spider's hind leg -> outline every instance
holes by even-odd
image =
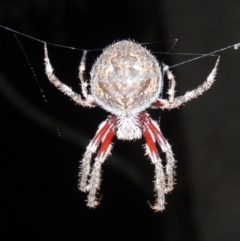
[[[168,100],[169,102],[173,102],[175,97],[175,91],[176,83],[175,78],[171,71],[170,71],[168,66],[164,64],[163,65],[163,70],[166,72],[169,83],[168,91],[167,92],[168,96]]]
[[[85,99],[88,99],[89,98],[88,89],[87,91],[88,83],[85,75],[86,67],[86,62],[87,50],[84,50],[83,53],[79,67],[79,74],[78,76],[80,80],[81,84],[82,93]]]
[[[84,107],[95,107],[96,105],[95,101],[92,95],[89,95],[85,93],[87,92],[83,90],[83,94],[85,98],[86,99],[82,99],[81,95],[77,93],[76,93],[68,86],[60,81],[56,75],[54,73],[53,66],[52,68],[48,54],[47,45],[45,42],[44,46],[44,50],[45,58],[44,57],[45,62],[45,66],[46,74],[50,82],[57,88],[66,95],[68,96],[78,104],[83,106]],[[82,64],[79,66],[84,66],[84,64]],[[82,70],[84,73],[85,68]],[[84,60],[82,60],[82,62],[84,63]],[[85,86],[84,84],[83,88]]]
[[[195,89],[188,91],[183,95],[182,96],[174,97],[175,80],[174,77],[171,72],[166,65],[164,70],[165,71],[170,82],[168,93],[169,97],[167,101],[167,99],[159,99],[153,103],[152,108],[170,109],[177,108],[182,105],[191,100],[201,95],[206,91],[210,89],[212,85],[215,81],[216,74],[217,72],[217,68],[220,60],[220,56],[218,56],[214,67],[211,72],[203,83]]]

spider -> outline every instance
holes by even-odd
[[[44,45],[46,74],[50,82],[63,93],[68,96],[78,104],[84,107],[92,107],[99,106],[112,114],[105,121],[101,123],[94,137],[90,142],[82,159],[80,167],[79,177],[79,189],[84,192],[88,192],[87,206],[91,208],[96,207],[99,203],[97,199],[97,190],[99,189],[101,178],[101,166],[110,153],[112,147],[111,142],[115,135],[120,139],[128,141],[144,137],[146,142],[145,148],[146,152],[155,168],[155,172],[154,189],[156,193],[156,200],[152,208],[156,211],[162,211],[165,207],[165,195],[172,190],[174,185],[175,163],[174,155],[170,145],[163,135],[156,121],[152,120],[146,110],[148,108],[172,109],[178,107],[194,98],[202,94],[210,88],[214,82],[219,61],[219,56],[214,67],[204,83],[193,90],[185,93],[183,96],[175,97],[175,79],[172,73],[165,64],[161,64],[161,68],[156,58],[147,49],[132,41],[124,40],[115,43],[107,47],[95,62],[90,73],[91,78],[89,82],[84,78],[86,57],[87,51],[84,51],[79,68],[79,77],[81,85],[82,95],[74,92],[71,88],[61,82],[54,73],[48,56],[47,45]],[[168,99],[161,98],[164,74],[166,74],[169,84],[167,93]],[[166,157],[166,166],[164,167],[157,149],[156,142]],[[98,150],[94,163],[91,168],[92,155]],[[87,90],[90,82],[91,92]]]

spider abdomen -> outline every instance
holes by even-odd
[[[150,52],[140,45],[131,41],[125,41],[121,41],[114,44],[105,49],[94,65],[91,72],[91,77],[92,93],[97,103],[108,111],[117,115],[128,114],[135,114],[149,107],[158,97],[162,88],[162,79],[161,70],[155,57]]]

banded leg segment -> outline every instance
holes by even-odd
[[[166,168],[165,173],[166,171],[167,184],[165,189],[165,193],[167,193],[173,190],[174,183],[175,167],[175,161],[173,153],[170,145],[164,137],[160,130],[160,129],[156,122],[151,119],[148,116],[149,120],[148,124],[149,128],[153,134],[162,150],[166,155]]]
[[[87,190],[87,186],[88,178],[90,171],[90,167],[92,155],[95,153],[101,141],[103,141],[111,125],[111,117],[105,121],[100,125],[96,134],[92,141],[89,144],[81,162],[79,176],[79,182],[78,186],[81,191],[86,192]]]
[[[215,81],[216,74],[217,72],[217,68],[220,60],[219,56],[214,67],[211,72],[207,78],[207,80],[205,81],[199,86],[195,89],[191,91],[186,92],[185,95],[181,96],[175,98],[173,92],[175,86],[173,85],[175,82],[174,77],[170,71],[166,68],[165,71],[167,72],[167,76],[170,81],[170,88],[169,90],[170,92],[168,101],[167,99],[159,99],[155,102],[153,103],[152,108],[171,109],[176,108],[189,101],[201,95],[210,88]]]
[[[168,94],[168,98],[169,102],[173,102],[175,97],[175,91],[176,83],[175,78],[167,65],[163,64],[163,70],[166,72],[168,80],[169,80],[169,87],[167,93]]]
[[[53,68],[50,62],[48,54],[47,46],[46,42],[44,45],[44,49],[45,59],[44,57],[45,63],[45,70],[48,78],[51,83],[62,92],[66,95],[68,96],[78,104],[83,106],[84,107],[95,107],[96,105],[95,101],[92,95],[86,95],[85,87],[84,86],[82,87],[83,91],[83,94],[86,99],[82,99],[81,95],[79,94],[74,92],[71,88],[60,81],[54,73]]]
[[[101,147],[95,160],[91,174],[88,187],[89,192],[88,195],[88,199],[87,206],[93,208],[97,206],[98,204],[97,197],[96,199],[97,191],[99,189],[101,180],[101,167],[102,163],[106,160],[107,156],[110,154],[111,149],[112,145],[111,147],[112,138],[114,137],[115,133],[115,127],[114,125],[110,127],[107,134],[105,137]]]
[[[164,209],[165,198],[165,194],[166,194],[172,190],[174,185],[174,175],[175,161],[173,153],[171,147],[161,132],[159,127],[157,123],[151,119],[147,113],[143,112],[139,116],[140,123],[142,128],[142,131],[146,141],[146,151],[155,167],[156,176],[155,185],[155,189],[157,193],[157,199],[156,203],[153,207],[156,211],[160,211]],[[156,146],[156,140],[159,145],[161,149],[166,155],[166,167],[165,172]]]
[[[111,150],[111,143],[112,139],[115,135],[117,122],[116,120],[116,116],[112,115],[104,122],[100,125],[96,135],[93,139],[89,144],[81,162],[80,168],[79,179],[79,189],[84,192],[89,192],[88,197],[87,206],[94,208],[98,203],[96,199],[97,189],[99,189],[100,184],[101,168],[102,163],[105,161]],[[96,151],[102,141],[102,144],[95,159],[95,163],[93,165],[92,172],[91,169],[91,162],[92,156]],[[90,175],[90,180],[89,178]]]
[[[153,135],[147,126],[146,126],[144,127],[143,128],[143,134],[145,138],[146,142],[146,153],[150,158],[155,167],[155,173],[154,188],[156,192],[157,196],[155,204],[150,207],[156,211],[160,211],[164,210],[165,206],[165,195],[164,191],[166,186],[165,180],[165,176],[162,164],[162,162],[158,153]]]
[[[87,50],[84,50],[83,53],[79,67],[79,73],[78,77],[79,77],[81,83],[82,95],[83,93],[84,98],[88,99],[89,97],[88,91],[87,89],[88,85],[86,77],[85,78],[86,62]]]

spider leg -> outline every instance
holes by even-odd
[[[87,206],[93,208],[97,206],[98,202],[96,198],[97,192],[99,188],[101,179],[101,166],[102,164],[110,153],[111,149],[111,142],[113,137],[114,137],[116,129],[116,120],[115,116],[112,116],[114,119],[111,120],[111,126],[109,126],[107,134],[105,135],[103,141],[102,139],[102,144],[100,149],[95,160],[91,174],[90,181],[89,179],[88,191],[89,189],[88,197]]]
[[[68,96],[78,104],[83,106],[83,107],[87,106],[88,107],[95,107],[96,105],[96,104],[92,96],[88,94],[86,99],[82,99],[81,95],[76,93],[69,87],[61,82],[56,76],[53,72],[53,69],[50,62],[48,55],[47,46],[45,42],[44,46],[45,59],[45,68],[47,76],[50,82],[57,88],[66,95]]]
[[[156,211],[160,211],[164,210],[165,206],[165,191],[164,191],[166,187],[164,170],[163,169],[162,162],[159,155],[155,144],[155,140],[151,131],[147,126],[143,126],[142,131],[143,129],[143,134],[145,138],[146,142],[146,153],[150,158],[155,167],[155,175],[154,188],[156,192],[157,196],[155,204],[150,208],[152,208]]]
[[[89,93],[88,95],[87,87],[88,85],[87,80],[85,76],[86,64],[86,58],[87,52],[88,51],[84,50],[79,67],[79,78],[81,82],[81,87],[83,96],[87,99],[89,98]]]
[[[88,178],[90,171],[90,165],[92,156],[96,151],[101,141],[103,141],[111,125],[111,120],[110,118],[108,119],[102,123],[101,123],[95,136],[91,141],[87,147],[86,151],[81,162],[79,176],[79,182],[78,186],[81,191],[86,192],[87,190],[87,186]]]
[[[219,56],[216,62],[214,67],[211,72],[207,78],[207,80],[203,82],[203,84],[199,86],[195,89],[191,91],[186,92],[186,94],[182,96],[177,97],[172,100],[169,97],[169,100],[162,99],[158,99],[152,106],[153,108],[170,109],[176,108],[185,103],[201,95],[210,88],[215,81],[216,74],[218,65],[220,60],[220,56]],[[170,78],[174,77],[173,76],[170,71],[166,68],[167,77]]]
[[[164,64],[163,65],[163,70],[166,72],[168,80],[169,80],[169,87],[167,93],[169,97],[169,99],[168,97],[169,102],[173,102],[175,97],[175,91],[176,83],[175,78],[171,71],[170,71],[168,66]]]
[[[167,193],[173,190],[174,183],[175,165],[175,161],[173,153],[170,145],[164,137],[160,130],[160,129],[156,122],[152,120],[152,119],[148,117],[149,121],[148,123],[148,127],[151,131],[156,139],[161,149],[166,155],[166,170],[167,184],[165,189],[165,193]]]

